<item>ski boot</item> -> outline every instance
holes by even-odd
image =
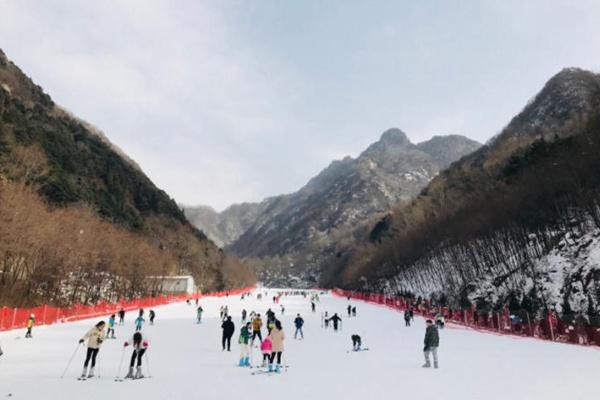
[[[133,367],[129,367],[129,368],[127,375],[123,378],[126,379],[133,379],[134,377],[134,369]]]
[[[139,379],[144,378],[144,375],[142,374],[142,370],[141,366],[138,366],[136,369],[136,371],[134,379]]]
[[[273,368],[273,364],[269,364],[268,367],[268,372],[272,372],[274,371]]]
[[[95,376],[94,373],[94,367],[91,367],[88,374],[87,378],[91,378]]]
[[[428,360],[426,363],[422,365],[422,368],[430,368],[431,366],[430,362]]]
[[[239,365],[237,366],[241,367],[245,366],[245,358],[240,358],[239,363]]]
[[[81,375],[79,379],[85,379],[87,376],[87,367],[84,367]]]
[[[275,368],[275,373],[280,373],[281,371],[281,365],[279,364],[277,364]]]
[[[434,368],[437,369],[439,368],[438,362],[436,361],[434,361]]]
[[[249,357],[246,357],[244,360],[244,366],[250,366],[250,361]]]

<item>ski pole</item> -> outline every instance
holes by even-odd
[[[126,348],[124,345],[122,352],[118,368],[117,374],[115,378],[116,379],[118,379],[120,376],[122,365],[122,364],[124,360],[125,350],[126,352]]]
[[[63,379],[74,359],[79,348],[81,344],[82,343],[78,343],[77,346],[70,359],[60,378]]]

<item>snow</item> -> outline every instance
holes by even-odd
[[[384,307],[356,302],[358,317],[347,319],[345,310],[348,303],[344,298],[323,296],[315,314],[310,312],[310,301],[300,296],[284,297],[281,302],[286,307],[286,315],[281,317],[279,307],[268,300],[258,301],[254,298],[242,301],[237,297],[207,298],[200,302],[205,311],[202,325],[195,324],[195,306],[183,303],[157,307],[156,325],[143,327],[152,340],[148,355],[152,378],[136,381],[114,382],[123,342],[133,331],[133,313],[128,313],[125,327],[116,327],[117,340],[107,340],[100,351],[97,366],[100,377],[83,382],[75,380],[81,371],[84,353],[81,348],[64,380],[60,376],[79,339],[96,321],[92,320],[34,328],[34,339],[21,339],[23,331],[0,332],[0,342],[5,354],[0,357],[0,398],[25,399],[142,399],[215,399],[254,398],[292,400],[311,400],[331,398],[356,399],[480,399],[597,399],[597,379],[600,368],[600,352],[596,349],[541,341],[533,339],[498,336],[451,326],[440,332],[440,370],[421,369],[424,328],[424,321],[417,317],[410,328],[405,328],[401,314]],[[289,370],[278,375],[251,375],[252,370],[237,367],[239,352],[236,333],[233,339],[231,353],[221,351],[218,308],[226,303],[235,317],[236,331],[240,328],[239,316],[242,308],[263,313],[271,306],[282,320],[286,337],[285,362],[290,365]],[[320,314],[325,310],[339,313],[343,319],[343,331],[337,333],[320,328]],[[293,320],[297,312],[305,318],[305,340],[293,340]],[[351,346],[350,335],[358,332],[369,352],[347,353]],[[259,353],[254,349],[254,362],[258,363]]]

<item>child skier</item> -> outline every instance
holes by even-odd
[[[109,317],[108,321],[108,325],[107,329],[106,338],[110,338],[115,339],[114,327],[115,325],[115,314],[113,314]]]
[[[272,350],[272,344],[271,339],[268,337],[262,341],[261,346],[261,351],[263,355],[262,366],[262,367],[266,367],[268,362],[270,361],[270,357]]]
[[[201,322],[203,310],[204,309],[200,306],[198,306],[197,311],[197,324],[200,324]]]
[[[85,334],[79,341],[80,344],[84,342],[86,338],[88,340],[87,345],[87,351],[83,370],[80,379],[90,378],[94,376],[94,372],[96,361],[97,355],[99,351],[100,347],[103,342],[104,335],[105,321],[100,321]],[[91,361],[91,367],[88,374],[87,372],[90,361]]]
[[[353,351],[360,351],[362,342],[361,343],[361,338],[359,335],[355,334],[351,336],[351,338],[353,346]]]
[[[125,379],[139,379],[144,377],[142,373],[142,357],[145,353],[149,347],[149,343],[148,339],[143,337],[141,332],[135,332],[132,338],[123,343],[125,348],[131,344],[133,347],[133,352],[131,357],[130,362],[128,373],[125,377]],[[133,371],[137,358],[137,365],[135,375]]]
[[[35,315],[32,313],[29,318],[27,322],[27,331],[25,335],[25,338],[32,338],[32,329],[35,323]]]
[[[430,368],[431,366],[429,354],[433,354],[434,364],[434,368],[438,369],[438,363],[437,350],[439,346],[439,335],[438,330],[431,320],[426,320],[426,331],[424,341],[424,352],[425,364],[421,367],[426,368]]]
[[[150,325],[154,325],[154,320],[156,315],[154,311],[155,310],[150,310],[149,313],[149,317]]]
[[[141,313],[136,319],[135,321],[136,329],[134,330],[139,331],[143,330],[142,329],[143,323],[144,325],[145,320],[142,315]]]
[[[238,341],[240,345],[240,358],[239,365],[240,367],[245,366],[250,366],[250,349],[249,344],[251,324],[252,323],[248,322],[241,328],[240,335]]]

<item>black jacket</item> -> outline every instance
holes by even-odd
[[[234,334],[235,330],[235,326],[233,322],[228,320],[227,320],[223,322],[221,327],[223,330],[223,335],[226,336],[231,336]]]
[[[424,344],[426,348],[433,347],[439,347],[439,336],[437,327],[433,325],[426,327],[426,331],[424,340]]]

